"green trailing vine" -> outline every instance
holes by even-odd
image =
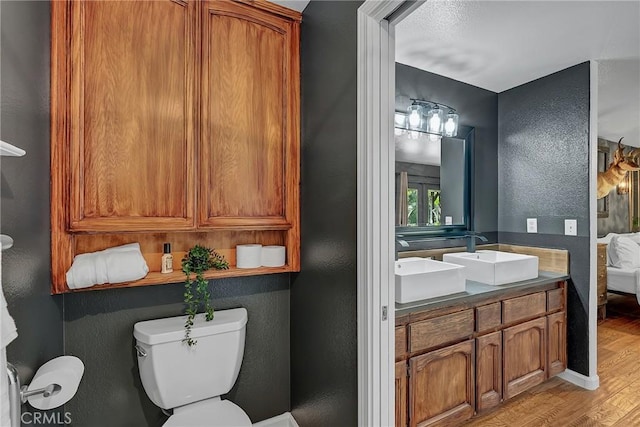
[[[191,347],[196,345],[197,341],[191,338],[191,330],[194,323],[194,319],[200,307],[204,306],[206,322],[212,320],[214,316],[214,312],[210,302],[211,297],[208,285],[208,281],[204,278],[204,272],[212,268],[220,270],[228,269],[229,265],[222,255],[218,254],[215,250],[198,245],[190,249],[182,260],[182,270],[186,276],[184,297],[184,301],[186,306],[185,311],[187,315],[187,319],[185,323],[185,336],[184,341]],[[191,274],[195,274],[195,280],[192,280]]]

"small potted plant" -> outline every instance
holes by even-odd
[[[187,319],[185,323],[185,337],[184,341],[192,348],[198,342],[191,338],[191,329],[194,323],[194,319],[200,306],[204,306],[206,322],[212,320],[214,315],[210,300],[211,296],[208,287],[208,282],[204,277],[204,272],[212,268],[220,270],[229,268],[229,264],[224,257],[213,250],[199,245],[196,245],[188,251],[182,260],[182,270],[186,276],[184,298]],[[195,274],[195,280],[192,280],[191,273]]]

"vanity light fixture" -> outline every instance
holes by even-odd
[[[397,128],[402,128],[414,131],[424,132],[429,134],[430,140],[439,140],[442,136],[453,137],[457,135],[459,116],[455,108],[439,103],[416,99],[411,99],[412,102],[403,121],[401,112],[396,112],[394,121]]]

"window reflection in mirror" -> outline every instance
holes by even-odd
[[[435,228],[444,226],[465,227],[467,218],[468,164],[467,156],[469,139],[473,129],[466,127],[463,138],[442,138],[424,133],[395,129],[395,151],[396,225],[400,227],[418,228],[423,227]]]

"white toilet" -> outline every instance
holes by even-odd
[[[221,400],[220,396],[230,391],[237,378],[243,358],[247,317],[247,312],[245,308],[216,311],[213,320],[206,322],[203,314],[197,315],[190,336],[198,342],[192,348],[183,343],[185,316],[139,322],[134,325],[134,333],[140,377],[147,395],[158,407],[165,409],[173,409],[173,414],[163,427],[212,426],[251,426],[251,421],[242,409],[228,400]]]

